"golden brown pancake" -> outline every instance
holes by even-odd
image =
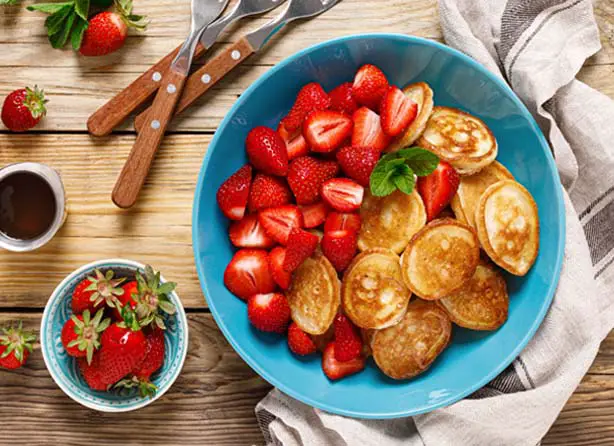
[[[457,193],[453,199],[452,204],[456,216],[460,221],[464,221],[475,229],[476,228],[475,219],[475,210],[477,209],[480,198],[486,189],[493,184],[506,179],[514,179],[513,175],[499,162],[495,161],[477,173],[470,176],[462,176]]]
[[[304,331],[313,335],[317,335],[325,333],[331,325],[340,305],[340,288],[337,273],[326,257],[316,253],[308,259],[294,272],[290,288],[286,294],[290,306],[293,321]]]
[[[372,355],[371,343],[374,336],[377,330],[369,329],[360,329],[362,341],[363,341],[363,351],[362,353],[365,358]]]
[[[334,340],[334,323],[330,325],[327,331],[322,334],[318,335],[312,335],[312,338],[316,347],[318,351],[323,352],[328,344]]]
[[[527,273],[536,260],[539,248],[539,222],[537,205],[529,192],[520,184],[512,180],[504,180],[489,186],[481,196],[475,216],[478,235],[481,245],[488,255],[495,263],[514,275],[522,276]]]
[[[473,229],[464,224],[452,219],[438,219],[430,223],[415,235],[410,242],[402,257],[402,267],[403,279],[410,290],[421,298],[428,300],[439,299],[448,295],[459,288],[472,277],[478,264],[480,252],[478,239]]]
[[[496,330],[506,321],[508,314],[509,301],[505,279],[499,271],[490,262],[480,261],[475,273],[472,278],[459,289],[450,295],[437,301],[446,311],[453,322],[462,327],[475,330]]]
[[[417,142],[417,145],[431,151],[436,154],[442,159],[450,163],[460,174],[469,175],[476,173],[494,161],[498,153],[497,141],[490,130],[483,121],[465,112],[454,108],[436,106],[433,111],[424,132]]]
[[[392,251],[379,248],[365,251],[356,257],[346,271],[342,283],[342,304],[346,315],[359,327],[367,329],[382,329],[395,324],[402,318],[412,293],[406,286],[403,281],[399,257]]]
[[[376,332],[371,343],[374,360],[383,373],[394,379],[405,379],[413,377],[427,370],[434,361],[449,344],[451,337],[451,322],[446,312],[434,303],[418,299],[410,303],[403,319],[396,325]]]
[[[367,188],[360,212],[362,224],[358,240],[358,246],[361,251],[376,248],[389,249],[399,254],[404,250],[412,236],[426,224],[426,212],[422,199],[416,190],[409,196],[398,190],[385,197],[374,197]]]
[[[430,116],[433,110],[434,103],[433,98],[433,91],[424,81],[409,85],[403,89],[404,94],[418,104],[418,109],[416,117],[402,136],[398,137],[385,151],[392,152],[411,146],[420,136],[424,131]]]

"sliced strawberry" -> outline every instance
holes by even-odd
[[[284,290],[287,290],[290,286],[292,277],[290,273],[284,270],[283,265],[286,253],[286,248],[278,246],[271,251],[269,255],[269,262],[273,278],[277,285]]]
[[[303,227],[303,219],[302,214],[298,207],[294,205],[287,205],[278,207],[265,209],[259,213],[259,220],[268,235],[276,241],[284,245],[288,244],[288,238],[292,229],[299,229]]]
[[[335,231],[325,232],[321,244],[322,252],[328,259],[336,270],[339,272],[345,271],[352,261],[357,251],[357,241],[358,233],[350,230],[337,230]]]
[[[245,214],[246,207],[248,201],[252,176],[252,169],[250,165],[245,165],[225,181],[220,187],[217,192],[217,201],[220,208],[226,217],[232,220],[241,220]]]
[[[288,329],[288,344],[291,351],[296,354],[302,356],[308,355],[316,352],[316,346],[311,336],[307,333],[302,330],[296,323],[292,322]]]
[[[327,377],[332,380],[336,380],[355,373],[359,372],[365,368],[366,361],[361,355],[359,357],[347,362],[341,362],[336,359],[335,351],[336,349],[335,342],[331,342],[326,347],[323,353],[322,360],[322,369]]]
[[[361,107],[353,116],[354,124],[354,128],[351,142],[353,146],[370,147],[381,151],[388,147],[390,143],[390,138],[383,132],[379,115],[366,107]]]
[[[323,183],[328,180],[335,177],[339,172],[339,165],[334,161],[324,161],[308,156],[295,159],[290,164],[287,181],[290,187],[295,196],[297,203],[301,205],[307,205],[315,203],[320,200],[320,190]]]
[[[289,132],[281,122],[278,127],[277,131],[286,144],[289,161],[299,157],[308,155],[310,151],[308,144],[302,133],[302,129],[295,130],[294,132]]]
[[[328,153],[334,151],[352,134],[353,122],[351,118],[341,112],[329,111],[317,111],[310,114],[305,120],[303,126],[303,133],[313,152]]]
[[[328,232],[345,230],[357,233],[361,230],[361,219],[359,214],[353,213],[345,213],[331,212],[327,217],[324,228],[324,233]]]
[[[246,141],[246,151],[251,164],[257,169],[268,174],[280,176],[286,176],[288,168],[288,155],[286,146],[284,141],[278,133],[268,127],[260,126],[251,130],[248,135]]]
[[[430,221],[438,216],[441,211],[448,205],[458,190],[460,179],[459,175],[453,167],[447,162],[440,160],[438,167],[428,176],[418,178],[417,187],[420,194],[424,202],[427,214],[427,220]]]
[[[229,290],[234,294],[244,300],[252,295],[262,293],[272,293],[275,289],[275,283],[270,271],[267,252],[263,250],[253,249],[242,249],[237,251],[231,261],[226,268],[224,275],[224,283]]]
[[[370,108],[377,112],[382,99],[388,88],[389,84],[385,75],[378,67],[368,64],[361,67],[356,74],[354,80],[352,87],[352,95],[359,104]]]
[[[304,225],[305,228],[314,228],[319,226],[324,223],[327,217],[329,210],[328,206],[324,202],[319,202],[312,205],[299,206],[300,209],[303,215]]]
[[[333,89],[329,94],[331,101],[330,109],[344,113],[350,116],[359,108],[358,104],[354,98],[352,92],[352,83],[348,82]]]
[[[348,146],[341,149],[337,154],[337,159],[343,172],[349,177],[365,187],[369,186],[371,174],[378,162],[380,157],[380,150],[372,147]]]
[[[415,120],[418,109],[418,104],[408,97],[396,86],[390,86],[383,98],[380,108],[381,124],[383,130],[389,137],[395,137],[403,133],[411,123]]]
[[[334,209],[341,212],[352,212],[360,208],[363,200],[364,192],[364,188],[360,185],[352,180],[344,178],[335,178],[325,182],[322,186],[321,194],[325,202]]]
[[[229,229],[229,238],[234,246],[242,248],[261,248],[266,249],[275,245],[275,241],[267,235],[263,227],[259,222],[257,214],[251,214],[244,217],[242,220],[232,223]]]
[[[285,332],[290,322],[291,312],[287,299],[282,293],[269,293],[267,294],[257,294],[250,297],[248,301],[248,318],[252,325],[261,331],[270,332],[281,333]]]
[[[283,267],[286,272],[294,272],[305,260],[311,256],[317,247],[319,242],[319,237],[309,232],[299,229],[292,229],[289,236]]]
[[[256,212],[266,208],[280,206],[291,203],[292,199],[292,194],[285,180],[281,178],[264,174],[257,174],[252,182],[248,204],[248,209],[252,212]]]
[[[301,128],[304,120],[311,112],[319,110],[327,110],[330,106],[330,98],[318,83],[309,83],[301,89],[293,106],[289,113],[282,121],[286,129],[291,132]]]
[[[348,318],[343,314],[338,314],[334,320],[335,346],[335,358],[337,361],[344,362],[350,361],[360,356],[363,346],[362,338],[360,332]]]

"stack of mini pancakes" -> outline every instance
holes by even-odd
[[[506,283],[501,269],[518,276],[524,276],[535,262],[539,246],[539,225],[537,207],[531,195],[496,158],[498,151],[497,140],[483,121],[460,110],[433,105],[433,91],[425,82],[406,87],[405,93],[419,104],[418,116],[405,134],[392,144],[390,151],[414,145],[430,150],[452,165],[461,176],[460,187],[449,208],[434,220],[428,223],[423,200],[415,190],[410,196],[397,191],[386,197],[374,197],[367,190],[360,213],[362,222],[358,245],[361,252],[344,273],[341,281],[329,261],[318,252],[296,271],[288,296],[293,319],[304,331],[313,335],[317,344],[324,345],[330,340],[332,322],[338,311],[342,311],[362,330],[367,354],[371,353],[378,367],[387,375],[395,379],[411,378],[425,371],[450,342],[453,324],[473,330],[496,330],[507,320],[509,302]]]

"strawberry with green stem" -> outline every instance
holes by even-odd
[[[100,348],[100,336],[102,332],[108,328],[111,322],[111,318],[102,319],[105,310],[100,308],[92,320],[90,310],[85,310],[82,315],[72,315],[70,319],[66,322],[62,330],[61,337],[62,343],[68,355],[79,358],[84,356],[87,360],[88,364],[91,364],[95,351]]]
[[[34,90],[28,87],[16,90],[9,94],[4,101],[1,114],[1,118],[5,126],[10,130],[14,132],[23,132],[35,127],[46,114],[46,103],[49,101],[45,99],[44,92],[35,85]]]
[[[20,321],[18,328],[13,328],[3,329],[3,333],[0,337],[0,367],[8,369],[18,369],[24,364],[33,348],[33,344],[36,340],[36,336],[32,333],[23,331],[23,325]]]
[[[135,310],[136,315],[141,326],[155,325],[162,330],[166,329],[164,318],[164,314],[171,315],[176,314],[176,306],[168,299],[168,294],[172,293],[176,287],[176,283],[170,282],[161,283],[160,272],[155,272],[151,266],[147,265],[145,269],[145,276],[138,271],[136,276],[138,287],[137,304]]]
[[[105,304],[114,309],[119,302],[118,297],[123,295],[125,291],[119,286],[127,279],[123,278],[115,279],[113,270],[108,270],[104,275],[100,270],[96,269],[93,276],[89,276],[78,284],[73,293],[72,300],[72,309],[75,314],[80,314],[87,310],[93,313]]]

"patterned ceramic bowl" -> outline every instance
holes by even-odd
[[[55,290],[46,305],[41,324],[40,335],[41,347],[46,366],[55,382],[70,398],[89,408],[104,412],[123,412],[135,410],[148,405],[163,395],[174,383],[181,371],[186,357],[188,346],[188,328],[186,315],[178,295],[174,292],[168,296],[177,309],[176,315],[168,316],[166,321],[167,329],[165,333],[165,359],[163,367],[152,376],[152,381],[159,389],[153,398],[141,398],[135,389],[121,391],[101,392],[90,389],[82,377],[75,359],[67,355],[61,343],[61,331],[66,320],[70,319],[72,294],[77,284],[98,269],[104,272],[111,268],[118,277],[133,278],[136,271],[144,272],[144,265],[133,261],[118,259],[111,259],[96,262],[83,266],[68,276]]]

